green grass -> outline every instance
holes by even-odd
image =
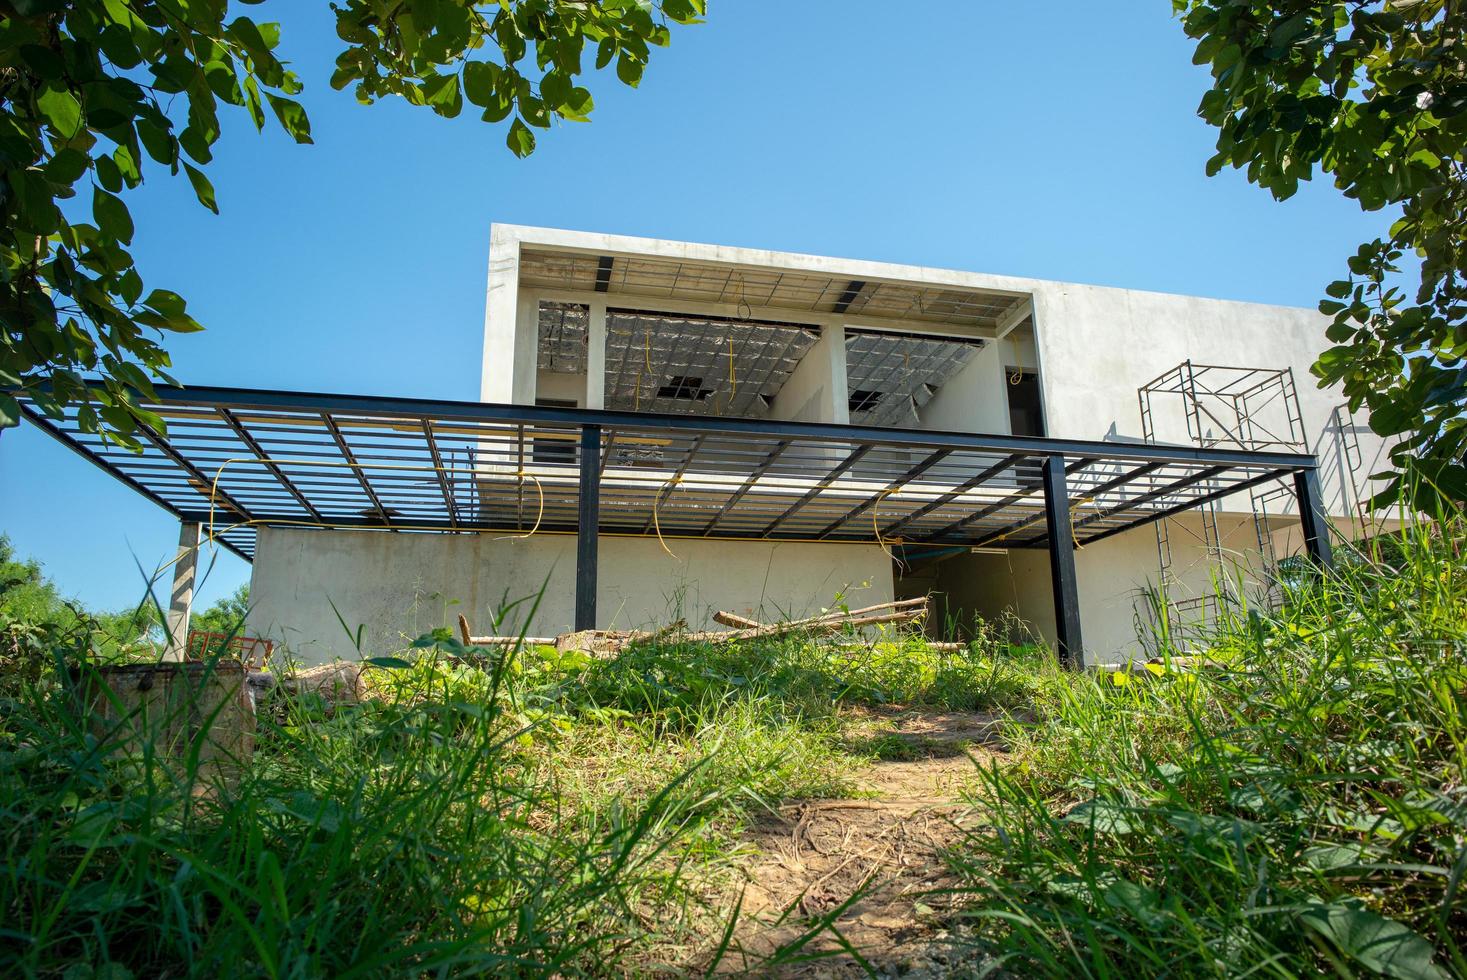
[[[443,633],[381,659],[365,675],[373,696],[356,706],[278,692],[262,703],[255,761],[236,781],[198,794],[195,774],[99,735],[76,716],[68,669],[96,653],[92,631],[53,629],[0,679],[0,974],[48,976],[641,975],[706,967],[737,906],[742,831],[765,810],[793,798],[859,795],[859,769],[871,761],[923,758],[938,747],[882,729],[894,709],[1006,712],[1002,736],[1013,749],[1002,766],[974,771],[974,801],[984,820],[952,854],[966,909],[951,926],[980,963],[996,958],[1015,974],[1048,976],[1467,975],[1467,576],[1460,525],[1444,534],[1419,526],[1324,578],[1295,573],[1279,614],[1235,611],[1205,638],[1210,666],[1137,675],[1068,675],[1040,648],[1011,648],[986,631],[967,649],[950,653],[894,632],[869,647],[840,647],[795,637],[753,644],[641,646],[605,661],[539,647],[514,653],[465,649]]]
[[[957,858],[970,884],[975,941],[1020,974],[1106,977],[1373,974],[1406,977],[1467,976],[1467,568],[1461,558],[1462,527],[1454,522],[1444,535],[1424,524],[1340,564],[1337,576],[1297,578],[1278,615],[1236,610],[1206,638],[1213,666],[1140,678],[1042,674],[1032,722],[1009,725],[1019,762],[984,773],[976,799],[991,823],[969,837]]]
[[[44,662],[7,676],[0,703],[0,974],[336,976],[487,972],[502,975],[632,974],[705,960],[732,912],[738,833],[751,816],[788,798],[846,794],[862,757],[843,748],[843,708],[902,700],[971,704],[1003,696],[1005,679],[989,646],[950,654],[896,634],[870,651],[834,650],[801,640],[746,646],[676,646],[634,650],[607,662],[537,647],[514,655],[465,649],[443,634],[364,671],[372,696],[359,705],[329,705],[317,696],[276,694],[261,704],[255,759],[236,782],[199,793],[203,770],[131,752],[115,734],[94,732],[77,713],[70,669],[91,653],[87,632],[54,637]]]

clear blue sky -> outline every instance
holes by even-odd
[[[504,130],[467,113],[451,122],[397,101],[365,107],[326,84],[339,46],[327,0],[276,0],[245,11],[283,24],[282,51],[305,81],[316,146],[297,146],[276,130],[257,136],[242,112],[227,117],[211,175],[223,214],[217,217],[195,204],[186,182],[157,172],[128,200],[138,226],[135,253],[147,283],[180,291],[207,332],[170,339],[178,378],[188,383],[471,399],[477,396],[489,224],[502,221],[854,257],[1311,307],[1354,249],[1385,225],[1320,181],[1281,205],[1234,173],[1205,177],[1215,135],[1194,114],[1207,78],[1165,0],[1102,4],[1081,0],[1033,4],[973,2],[910,7],[859,0],[713,0],[707,24],[675,31],[672,48],[657,52],[639,90],[594,78],[594,121],[542,133],[534,156],[518,161],[503,147]],[[98,607],[122,607],[143,595],[139,566],[151,569],[174,553],[178,526],[169,516],[39,433],[24,427],[0,435],[0,527],[23,553],[41,559],[64,591]],[[248,565],[223,551],[199,595],[207,603],[248,580]]]

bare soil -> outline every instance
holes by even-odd
[[[857,747],[879,758],[858,776],[859,788],[853,798],[795,801],[754,824],[745,836],[754,853],[744,868],[743,905],[732,948],[719,969],[785,977],[868,976],[868,972],[846,947],[853,947],[878,975],[947,974],[946,958],[933,950],[956,900],[940,892],[957,884],[943,856],[979,817],[960,796],[979,766],[1004,757],[992,714],[956,712],[935,713],[894,709],[867,713],[856,725]],[[812,931],[817,933],[794,960],[781,961],[778,952]]]

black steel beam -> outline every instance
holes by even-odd
[[[432,429],[432,422],[428,419],[422,419],[422,428],[446,507],[450,516],[450,521],[455,527],[458,523],[458,515],[456,503]]]
[[[1266,452],[994,434],[981,434],[792,421],[634,412],[389,397],[307,393],[199,386],[182,388],[157,387],[157,398],[144,404],[317,413],[336,413],[416,421],[426,416],[440,423],[456,422],[509,424],[526,423],[594,424],[631,430],[693,431],[741,436],[783,438],[916,449],[952,449],[1045,456],[1055,453],[1071,457],[1091,456],[1119,460],[1261,466],[1291,471],[1316,465],[1315,457],[1310,454]]]
[[[254,516],[225,491],[216,487],[217,480],[206,474],[185,457],[167,440],[160,437],[147,423],[139,421],[138,429],[151,444],[160,452],[189,474],[197,483],[196,489],[202,494],[225,504],[227,509],[248,520]]]
[[[219,408],[219,414],[240,439],[270,471],[280,483],[315,520],[321,520],[321,515],[305,496],[267,454],[263,448],[228,409]]]
[[[833,307],[833,312],[844,315],[862,290],[867,284],[864,280],[850,280]]]
[[[182,522],[190,521],[207,525],[211,516],[203,511],[202,520],[198,514],[188,514],[118,468],[112,466],[83,444],[72,439],[54,426],[52,422],[25,402],[20,402],[20,410],[29,422],[73,452],[107,472],[114,478],[176,517]],[[213,538],[247,562],[252,561],[251,555],[220,537]]]
[[[1317,471],[1312,468],[1294,472],[1295,491],[1304,537],[1307,556],[1315,565],[1327,569],[1333,565],[1332,548],[1326,514],[1324,509]]]
[[[582,426],[579,450],[579,482],[577,528],[577,551],[575,585],[575,607],[574,624],[577,631],[596,629],[599,547],[599,471],[601,452],[601,427],[596,425]]]
[[[601,256],[598,261],[595,279],[594,290],[601,293],[608,293],[614,259],[610,256]]]
[[[1224,498],[1278,478],[1288,473],[1270,472],[1257,477],[1229,485],[1201,496],[1192,498],[1171,507],[1149,513],[1142,517],[1117,527],[1109,528],[1104,531],[1088,536],[1081,541],[1082,546],[1140,527],[1153,523],[1198,507],[1203,504]],[[1033,544],[1037,545],[1045,539],[1039,537]]]
[[[894,537],[907,526],[952,501],[962,494],[978,487],[1024,458],[1022,455],[1014,454],[985,469],[953,490],[943,494],[927,504],[884,529],[882,533],[884,537]]]
[[[859,445],[830,471],[811,489],[804,494],[793,504],[763,529],[762,535],[767,536],[771,534],[783,523],[808,504],[874,448],[869,445]]]
[[[1166,465],[1162,463],[1150,463],[1107,481],[1094,488],[1087,496],[1092,498],[1115,489]],[[1042,514],[1028,517],[1013,523],[979,540],[973,547],[983,547],[998,539],[1005,538],[1044,519]]]
[[[386,508],[383,504],[363,472],[361,466],[345,440],[336,421],[328,414],[322,413],[322,417],[344,459],[347,461],[359,484],[372,503],[382,522],[390,526],[392,522]]]
[[[787,440],[782,440],[776,444],[775,448],[767,454],[764,460],[750,472],[744,483],[729,498],[701,531],[702,536],[708,536],[720,521],[773,465],[791,443]]]
[[[1136,508],[1150,502],[1182,491],[1195,484],[1212,478],[1226,471],[1225,467],[1208,467],[1161,487],[1092,514],[1074,524],[1076,531],[1082,528],[1106,519],[1118,513]],[[1041,537],[1036,543],[1045,540]]]
[[[1070,512],[1063,457],[1053,456],[1043,461],[1042,472],[1055,618],[1058,655],[1061,665],[1070,669],[1084,668],[1084,657],[1073,540],[1070,522]]]
[[[991,504],[985,506],[972,514],[953,522],[934,533],[930,538],[935,544],[947,535],[968,526],[1021,500],[1042,489],[1044,484],[1042,479],[1027,485]],[[1067,472],[1072,473],[1078,472],[1097,461],[1091,458],[1084,458],[1072,463]]]
[[[706,439],[705,435],[700,434],[693,439],[685,456],[672,477],[667,481],[669,485],[669,491],[681,480]],[[644,535],[653,530],[654,518],[650,514],[641,531]],[[654,509],[658,505],[654,501]]]
[[[955,450],[947,449],[939,449],[908,470],[900,477],[891,483],[882,491],[870,496],[863,502],[821,530],[815,537],[822,539],[876,505],[883,492],[897,490],[903,485],[919,476],[951,454]]]

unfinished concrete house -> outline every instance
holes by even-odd
[[[974,617],[1018,621],[1072,662],[1115,661],[1139,650],[1160,619],[1179,629],[1214,615],[1220,602],[1268,602],[1278,562],[1299,555],[1328,562],[1331,532],[1351,537],[1368,523],[1366,475],[1380,469],[1381,444],[1307,374],[1323,344],[1324,317],[1307,310],[768,251],[513,226],[492,228],[479,402],[196,388],[160,390],[157,410],[170,426],[138,456],[108,448],[67,420],[30,419],[180,516],[187,543],[199,533],[253,561],[249,632],[278,641],[308,663],[394,648],[462,613],[489,627],[546,635],[593,627],[642,628],[681,619],[698,629],[719,609],[766,620],[929,593],[939,605],[928,631],[967,630]]]

